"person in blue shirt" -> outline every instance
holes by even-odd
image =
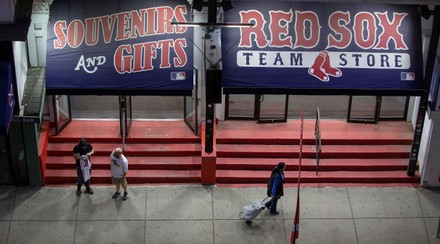
[[[285,181],[284,171],[286,167],[286,165],[284,162],[280,162],[272,171],[269,181],[267,185],[267,193],[268,197],[271,197],[271,200],[266,203],[265,204],[266,208],[270,209],[270,214],[273,215],[277,215],[280,213],[276,210],[277,208],[277,203],[280,198],[284,195],[283,185]]]

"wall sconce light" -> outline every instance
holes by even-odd
[[[221,4],[222,8],[223,8],[224,12],[226,12],[233,8],[233,4],[232,0],[228,1],[223,0]]]
[[[204,5],[204,1],[202,0],[193,0],[192,8],[200,12],[202,11]]]

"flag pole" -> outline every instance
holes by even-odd
[[[293,228],[291,233],[290,242],[291,244],[295,244],[296,240],[297,238],[298,240],[299,232],[299,226],[300,206],[300,189],[301,175],[302,155],[303,137],[304,113],[302,109],[301,113],[301,117],[300,136],[300,141],[299,156],[298,177],[298,181],[297,179],[298,184],[297,189],[297,199],[295,215],[293,224]]]

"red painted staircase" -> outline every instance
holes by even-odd
[[[316,149],[314,135],[314,121],[305,120],[304,126],[301,182],[320,185],[337,184],[411,184],[416,185],[421,181],[418,173],[415,177],[408,176],[406,171],[408,165],[413,133],[411,125],[405,122],[381,122],[375,125],[367,124],[348,124],[343,121],[321,121],[322,150],[318,174],[317,172]],[[246,124],[242,122],[237,122],[218,126],[217,153],[217,171],[216,180],[218,184],[234,185],[241,184],[266,184],[271,170],[280,161],[287,163],[286,176],[286,183],[296,183],[298,179],[300,121],[290,121],[285,124]],[[245,128],[243,133],[240,128]]]
[[[406,174],[413,133],[411,125],[405,122],[381,122],[375,125],[367,124],[349,124],[344,121],[332,120],[321,121],[322,151],[318,175],[316,172],[316,159],[313,120],[305,120],[303,145],[301,182],[306,184],[329,185],[340,184],[373,185],[410,184],[417,185],[421,179],[418,175],[411,177]],[[271,170],[280,161],[287,162],[286,181],[289,185],[298,181],[300,121],[291,119],[287,123],[271,124],[258,124],[253,121],[220,121],[217,126],[216,165],[216,181],[218,185],[237,185],[260,186],[266,184]],[[125,154],[129,160],[128,180],[130,184],[179,184],[201,184],[201,138],[193,134],[183,121],[134,121],[125,149]],[[110,168],[109,155],[114,148],[121,147],[121,140],[118,136],[118,121],[77,121],[73,120],[59,135],[49,136],[45,176],[45,183],[52,185],[74,185],[76,180],[75,164],[72,155],[73,146],[84,136],[94,145],[95,154],[92,158],[92,184],[110,184]]]
[[[152,183],[169,184],[184,183],[189,184],[201,182],[201,149],[200,138],[195,135],[179,121],[166,121],[161,125],[157,122],[133,122],[131,132],[133,136],[127,138],[124,154],[129,159],[129,170],[127,178],[129,184],[145,184]],[[110,171],[110,152],[117,147],[123,147],[116,131],[119,124],[113,121],[103,121],[99,122],[93,121],[72,121],[58,136],[49,136],[48,154],[46,165],[45,184],[65,185],[74,185],[76,181],[76,173],[75,164],[72,153],[73,146],[84,136],[93,145],[95,152],[91,159],[92,163],[92,184],[111,184]],[[107,131],[107,133],[99,133],[99,131]]]

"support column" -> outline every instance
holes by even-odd
[[[202,157],[201,162],[201,184],[204,185],[212,185],[216,184],[216,145],[215,140],[213,140],[212,151],[213,152],[208,152],[203,148],[206,143],[205,139],[206,129],[206,124],[202,124]],[[213,130],[214,138],[215,136],[215,128]],[[213,127],[215,127],[215,123],[214,125],[213,123]]]
[[[424,158],[420,160],[419,164],[421,175],[421,185],[425,187],[440,187],[440,164],[438,163],[440,160],[440,151],[437,149],[440,148],[440,111],[432,111],[430,117],[426,119],[424,137],[426,137],[423,141],[425,146],[421,152],[421,156]]]
[[[427,63],[424,76],[425,90],[426,93],[421,96],[415,130],[414,136],[409,163],[407,171],[407,176],[414,176],[415,174],[416,168],[420,147],[427,108],[429,91],[434,68],[435,60],[437,53],[440,30],[437,26],[440,26],[440,6],[435,6],[434,14],[434,18],[432,28],[432,32],[429,44]]]

